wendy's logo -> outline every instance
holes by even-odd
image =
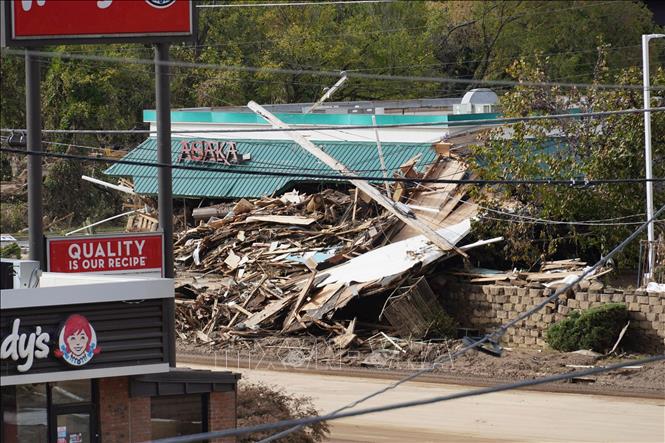
[[[102,349],[98,346],[96,334],[92,326],[84,316],[77,314],[73,314],[68,317],[61,330],[59,336],[58,350],[54,351],[55,356],[61,358],[70,365],[78,367],[85,365],[92,359],[94,355],[99,353]]]

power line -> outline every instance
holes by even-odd
[[[279,74],[316,75],[331,77],[339,77],[339,71],[333,71],[278,68],[229,65],[175,61],[169,61],[123,57],[119,57],[47,51],[3,49],[3,53],[17,56],[32,55],[36,57],[59,58],[81,60],[152,65],[209,69],[226,71],[249,72],[258,72]],[[480,80],[442,77],[387,75],[370,74],[358,72],[348,72],[347,77],[352,78],[370,79],[392,81],[404,81],[423,82],[497,85],[549,87],[553,86],[575,88],[585,88],[589,87],[601,89],[643,89],[642,85],[600,84],[523,81],[493,80]],[[650,90],[659,91],[665,89],[665,87],[651,86]]]
[[[287,2],[265,3],[242,3],[220,4],[197,5],[196,8],[204,8],[208,9],[213,8],[225,8],[248,7],[267,7],[290,6],[305,6],[316,5],[343,4],[353,4],[376,3],[391,3],[395,0],[346,0],[344,1],[328,1],[306,2]]]
[[[352,408],[365,401],[382,394],[435,369],[441,365],[440,359],[446,359],[451,361],[461,355],[486,343],[497,344],[508,329],[537,312],[564,293],[593,273],[615,255],[625,248],[632,241],[652,222],[665,210],[665,205],[654,214],[651,220],[645,222],[611,251],[592,266],[588,268],[574,279],[558,289],[551,295],[518,316],[502,325],[491,334],[486,334],[478,340],[463,347],[452,354],[440,357],[430,367],[424,368],[390,384],[381,389],[367,395],[339,408],[327,416],[332,416],[346,409]],[[275,440],[299,429],[303,425],[299,424],[263,440],[264,443]]]
[[[307,417],[299,419],[282,420],[277,422],[224,430],[153,440],[152,443],[189,443],[204,440],[242,435],[273,430],[288,426],[295,426],[299,427],[332,420],[413,407],[471,397],[512,390],[597,374],[635,365],[642,365],[663,360],[665,359],[665,355],[657,355],[639,360],[626,361],[603,367],[596,367],[573,372],[552,375],[550,376],[461,392],[453,394],[438,396],[425,399],[402,402],[341,413]]]
[[[15,148],[0,148],[0,152],[7,152],[26,155],[108,163],[124,164],[138,166],[154,167],[234,174],[284,177],[307,178],[336,181],[347,181],[349,176],[338,174],[293,173],[258,170],[218,168],[192,165],[170,164],[155,162],[127,160],[103,157],[95,157],[40,151],[27,151]],[[521,179],[517,180],[503,179],[488,180],[482,179],[440,179],[418,178],[370,176],[353,175],[354,179],[376,182],[438,183],[455,184],[500,185],[556,185],[579,186],[585,187],[603,184],[620,184],[652,182],[656,183],[665,182],[665,178],[654,178],[650,179],[638,178],[604,179],[598,179],[588,180],[579,178],[563,179]]]
[[[412,128],[438,126],[443,128],[452,127],[473,127],[487,125],[510,124],[543,120],[556,120],[631,114],[635,114],[647,112],[658,112],[665,111],[665,106],[646,109],[632,109],[608,111],[588,112],[560,114],[519,117],[511,117],[491,119],[473,119],[437,122],[424,122],[388,124],[378,126],[379,130],[387,128]],[[177,134],[221,133],[272,132],[313,131],[349,129],[375,129],[374,125],[339,125],[337,126],[306,126],[286,128],[222,129],[178,130],[171,130],[172,134],[177,137]],[[144,129],[121,130],[87,129],[44,129],[40,132],[47,134],[155,134],[156,130]],[[1,132],[24,131],[26,129],[11,128],[0,128]]]
[[[473,203],[474,205],[483,210],[490,212],[521,220],[525,223],[555,225],[569,225],[592,226],[608,226],[635,225],[642,224],[642,221],[630,222],[615,222],[618,220],[624,220],[630,218],[643,217],[645,214],[639,214],[605,219],[581,221],[567,221],[546,219],[511,213],[490,208]],[[493,220],[513,222],[512,220],[482,216],[484,218],[488,218]],[[465,201],[460,202],[464,204],[473,204]]]

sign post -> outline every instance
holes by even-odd
[[[41,133],[40,79],[40,66],[37,58],[26,50],[25,61],[26,113],[27,143],[27,151],[32,154],[27,157],[28,173],[28,203],[29,259],[40,262],[40,268],[44,270],[43,217],[42,188],[42,157],[38,154],[42,152]]]

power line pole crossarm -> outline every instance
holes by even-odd
[[[453,250],[464,257],[468,257],[468,254],[450,242],[413,215],[404,213],[398,206],[396,202],[382,194],[368,182],[360,179],[344,165],[297,132],[288,132],[287,134],[304,149],[328,166],[344,175],[347,180],[352,184],[364,192],[377,203],[382,206],[406,224],[421,233],[435,245],[444,251]],[[253,111],[277,128],[288,128],[290,127],[254,101],[250,101],[247,106]]]

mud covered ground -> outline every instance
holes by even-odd
[[[451,361],[450,354],[464,345],[460,340],[428,342],[398,340],[394,344],[384,339],[364,342],[345,350],[335,349],[329,342],[317,337],[265,337],[254,339],[241,339],[223,346],[207,345],[195,345],[178,341],[178,354],[183,355],[197,355],[210,357],[217,365],[231,368],[240,367],[270,370],[338,370],[366,368],[372,372],[398,372],[413,371],[430,367],[436,362],[440,363],[434,374],[459,378],[459,382],[471,384],[477,382],[488,383],[532,379],[549,375],[583,370],[588,367],[609,365],[628,360],[637,360],[646,356],[637,354],[621,353],[606,357],[584,353],[563,353],[547,349],[535,350],[504,348],[500,358],[476,351],[469,351]],[[665,360],[636,367],[575,379],[574,383],[636,391],[665,396]]]

